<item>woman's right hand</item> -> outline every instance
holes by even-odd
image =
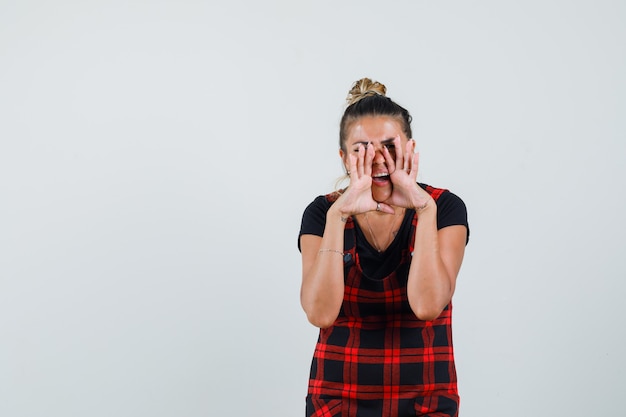
[[[333,206],[340,212],[342,217],[346,217],[380,209],[380,211],[393,214],[394,210],[387,204],[376,202],[372,196],[372,164],[375,154],[374,146],[366,146],[359,144],[357,153],[348,153],[349,171],[350,181],[349,185],[342,195],[337,200]]]

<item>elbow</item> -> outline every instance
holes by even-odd
[[[323,329],[327,328],[333,325],[337,318],[339,314],[340,308],[340,304],[338,307],[326,305],[321,306],[319,305],[307,305],[303,302],[303,310],[305,311],[307,319],[311,324],[318,328]]]
[[[434,320],[441,315],[443,309],[434,303],[424,302],[415,303],[409,301],[409,304],[413,312],[419,320],[428,321]]]
[[[337,315],[325,314],[319,314],[307,313],[307,318],[310,323],[316,327],[321,329],[325,329],[332,326],[336,320]]]
[[[330,297],[323,300],[301,296],[301,305],[309,322],[316,327],[323,329],[330,327],[334,324],[340,312],[343,299],[343,292],[334,300]]]
[[[453,290],[449,290],[448,288],[443,288],[438,291],[417,290],[409,288],[407,292],[408,300],[411,309],[419,320],[430,321],[437,319],[447,307],[451,300]]]
[[[417,309],[417,311],[414,310],[414,311],[416,315],[419,320],[427,321],[431,321],[437,319],[435,318],[439,317],[442,311],[441,309],[433,308],[424,308],[422,309]]]
[[[318,322],[310,321],[310,323],[322,330],[330,327],[333,325],[334,321],[320,321]]]

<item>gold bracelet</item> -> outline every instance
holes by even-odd
[[[320,248],[319,253],[328,252],[332,252],[337,253],[343,256],[344,254],[344,252],[338,250],[330,249],[321,249]]]

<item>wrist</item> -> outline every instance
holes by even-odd
[[[417,205],[414,209],[418,217],[421,219],[432,217],[434,219],[436,219],[437,211],[436,203],[432,200],[428,200],[426,204],[422,203],[422,205]]]
[[[422,203],[414,203],[414,210],[419,213],[420,212],[427,209],[429,205],[430,205],[428,200],[427,200]]]
[[[350,214],[344,213],[337,209],[333,209],[331,206],[331,210],[330,208],[327,213],[326,218],[327,223],[330,222],[335,222],[335,221],[340,223],[345,224],[350,216]]]
[[[436,211],[436,204],[434,200],[425,190],[421,188],[417,183],[415,189],[411,196],[411,203],[412,207],[418,214],[425,211]]]
[[[413,208],[418,215],[421,215],[427,213],[436,213],[437,207],[435,202],[430,196],[426,199],[422,198],[412,201]]]

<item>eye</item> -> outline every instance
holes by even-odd
[[[384,144],[385,148],[386,148],[391,151],[391,150],[395,150],[395,144]]]
[[[369,144],[367,143],[360,143],[356,146],[358,147],[353,148],[353,152],[358,153],[359,151],[359,147],[362,145],[365,151],[366,150],[367,150]]]

